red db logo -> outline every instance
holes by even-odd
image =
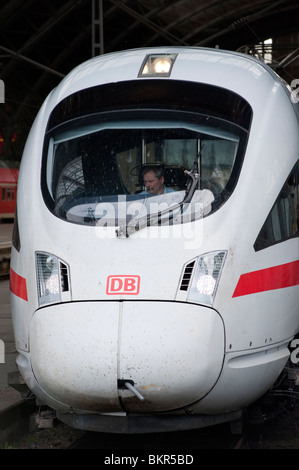
[[[124,275],[116,276],[112,276],[108,276],[107,281],[106,294],[111,295],[136,295],[139,293],[140,283],[140,276],[130,276]]]

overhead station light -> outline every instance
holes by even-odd
[[[138,75],[139,78],[146,77],[153,77],[158,76],[169,77],[171,73],[174,62],[178,54],[150,54],[145,57],[142,65]]]

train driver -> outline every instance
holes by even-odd
[[[142,174],[144,185],[146,190],[141,192],[141,194],[146,194],[157,195],[169,193],[174,191],[174,190],[165,186],[164,181],[164,175],[163,168],[158,166],[148,166],[143,169]]]

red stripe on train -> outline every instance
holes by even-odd
[[[292,262],[277,266],[248,273],[241,275],[234,292],[233,297],[248,295],[255,293],[284,288],[294,286],[299,284],[299,261]]]
[[[17,296],[26,301],[28,301],[27,290],[26,279],[17,274],[11,267],[10,270],[10,291]]]

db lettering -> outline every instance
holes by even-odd
[[[107,281],[106,293],[109,295],[136,295],[139,293],[140,283],[140,276],[125,276],[108,276]]]

